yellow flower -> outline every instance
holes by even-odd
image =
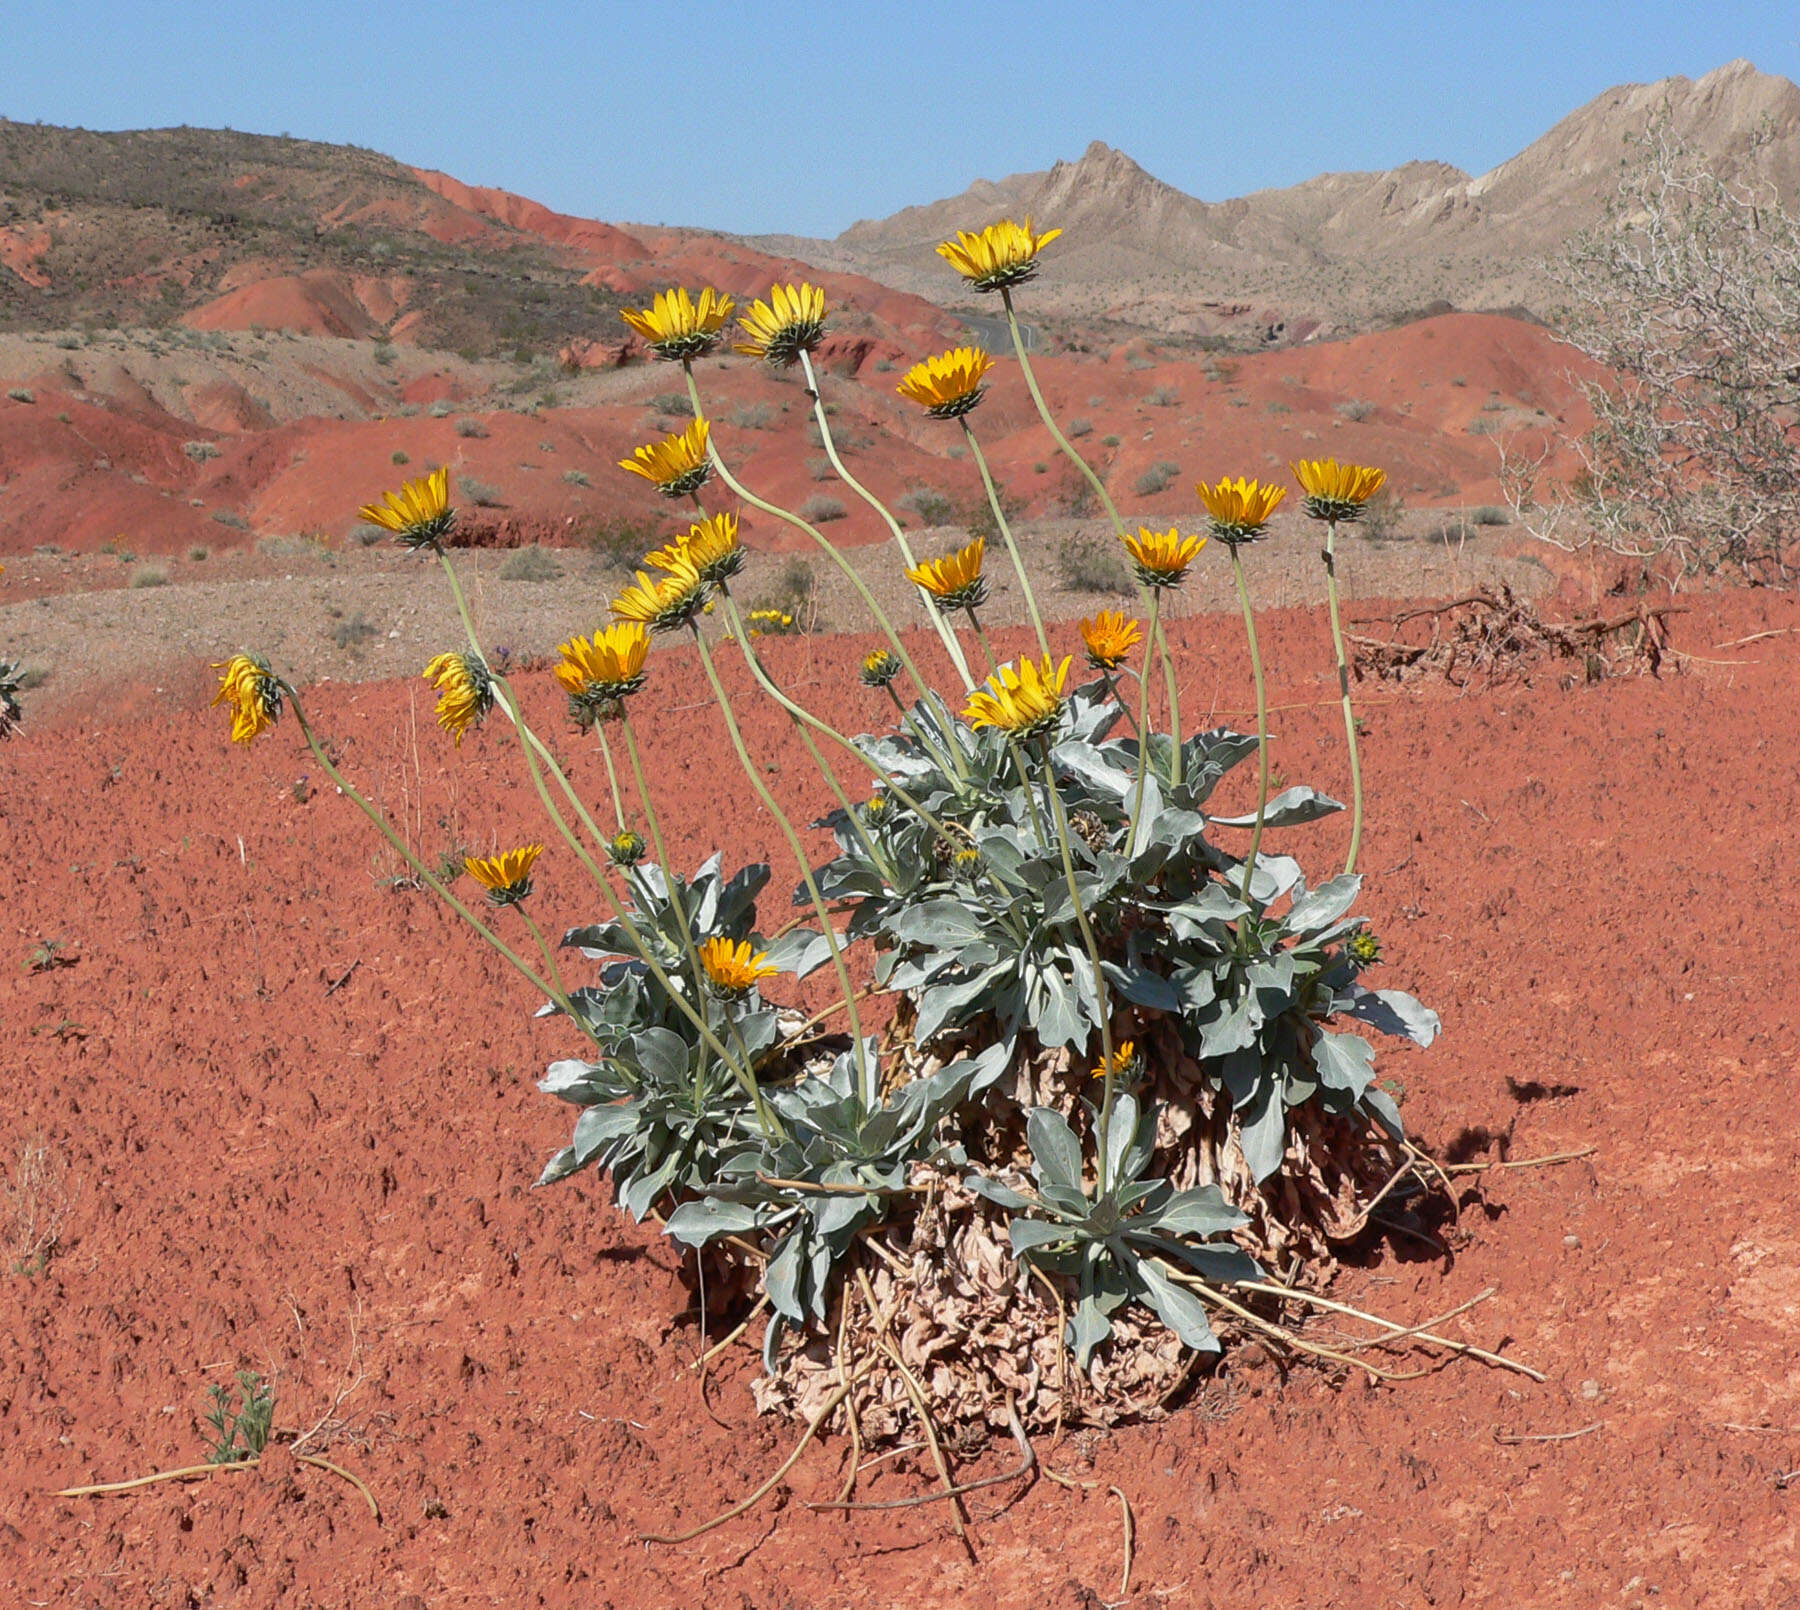
[[[1022,225],[1007,217],[975,234],[959,231],[956,240],[940,243],[935,250],[977,291],[990,292],[1024,282],[1036,275],[1039,252],[1063,232],[1055,228],[1036,235],[1029,214]]]
[[[543,844],[529,844],[488,858],[465,857],[464,865],[469,874],[488,891],[488,900],[495,906],[517,904],[529,896],[532,890],[531,871],[544,849]]]
[[[1110,1071],[1115,1079],[1123,1079],[1133,1070],[1135,1059],[1135,1043],[1129,1039],[1115,1045],[1110,1064]],[[1091,1073],[1093,1078],[1104,1079],[1109,1073],[1109,1064],[1105,1056],[1093,1066]]]
[[[986,682],[983,688],[972,693],[963,715],[974,727],[994,727],[1021,738],[1043,731],[1061,715],[1064,703],[1063,692],[1072,658],[1066,655],[1058,666],[1048,654],[1040,661],[1027,658],[1000,667]]]
[[[978,538],[956,553],[923,563],[906,571],[908,577],[936,599],[945,610],[978,608],[987,599],[987,585],[981,574],[985,540]]]
[[[474,653],[448,652],[437,656],[425,668],[422,677],[440,691],[435,716],[441,728],[452,736],[458,748],[469,729],[479,723],[493,706],[493,681],[486,663]]]
[[[741,569],[747,556],[739,541],[737,515],[722,513],[693,524],[687,533],[648,555],[646,563],[656,568],[671,572],[684,563],[699,571],[703,579],[712,584],[726,580]]]
[[[229,704],[232,712],[232,741],[248,745],[275,725],[281,713],[283,696],[280,682],[260,658],[239,653],[226,662],[215,662],[211,668],[221,671],[220,686],[211,705]]]
[[[985,393],[984,378],[994,366],[994,359],[983,349],[965,346],[928,358],[913,366],[896,389],[899,394],[925,408],[930,417],[944,419],[958,418],[973,410]]]
[[[1096,669],[1108,671],[1116,669],[1142,640],[1141,624],[1117,611],[1103,611],[1095,617],[1082,619],[1078,625],[1086,647],[1088,664]]]
[[[697,302],[684,287],[678,287],[657,294],[648,309],[621,308],[622,319],[644,338],[650,349],[666,360],[686,360],[705,354],[716,345],[721,330],[735,303],[709,286],[701,291]]]
[[[612,865],[622,868],[630,868],[642,859],[647,847],[646,842],[640,834],[628,829],[623,829],[607,841],[606,850]]]
[[[1350,464],[1340,465],[1333,459],[1322,461],[1296,460],[1290,467],[1306,494],[1304,507],[1306,515],[1317,520],[1352,523],[1360,518],[1363,508],[1386,483],[1386,470]]]
[[[768,304],[756,299],[739,323],[748,338],[733,349],[742,354],[761,357],[774,366],[788,366],[796,361],[800,353],[812,351],[822,335],[827,312],[823,288],[806,283],[798,285],[778,284],[771,288]]]
[[[660,566],[666,573],[653,581],[644,571],[638,571],[633,585],[626,587],[610,606],[612,614],[620,620],[640,623],[657,632],[670,631],[688,623],[707,601],[708,584],[686,554],[670,552]]]
[[[637,691],[642,686],[650,636],[641,623],[629,622],[613,625],[595,633],[591,640],[577,635],[557,648],[561,659],[552,673],[576,703],[593,710],[612,705]]]
[[[1188,568],[1205,543],[1205,538],[1192,535],[1182,536],[1177,527],[1165,532],[1155,532],[1141,526],[1138,536],[1124,538],[1124,544],[1133,561],[1139,579],[1148,587],[1171,588],[1180,585]]]
[[[698,949],[701,965],[714,986],[722,993],[734,995],[747,992],[762,978],[778,973],[779,969],[768,964],[767,952],[754,952],[749,941],[734,941],[720,936],[706,940]]]
[[[650,481],[665,497],[678,498],[692,494],[707,482],[712,472],[708,456],[709,424],[704,418],[697,418],[683,431],[635,449],[631,459],[619,461],[621,467]]]
[[[864,657],[859,673],[860,679],[865,686],[874,689],[888,688],[902,669],[902,662],[891,650],[882,648],[873,650]]]
[[[1286,488],[1240,477],[1236,479],[1223,478],[1214,486],[1201,481],[1194,489],[1210,516],[1212,534],[1231,547],[1259,539],[1273,513],[1286,496]]]
[[[405,546],[412,549],[439,545],[454,525],[455,513],[449,503],[447,467],[441,466],[422,477],[404,483],[399,490],[386,493],[381,503],[361,506],[359,513],[361,520],[394,533]]]

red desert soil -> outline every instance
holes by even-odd
[[[695,1525],[751,1489],[793,1445],[795,1428],[750,1413],[751,1350],[733,1349],[705,1389],[690,1367],[700,1343],[674,1249],[612,1209],[603,1180],[529,1188],[571,1116],[532,1082],[574,1043],[424,896],[375,888],[365,824],[318,779],[290,724],[249,754],[231,751],[216,713],[194,710],[33,728],[0,750],[6,956],[0,975],[7,1164],[34,1138],[65,1159],[72,1213],[43,1274],[0,1274],[0,1569],[15,1604],[146,1606],[994,1606],[1068,1610],[1119,1601],[1121,1489],[1137,1517],[1130,1606],[1795,1606],[1797,1488],[1775,1480],[1800,1464],[1800,1139],[1792,1098],[1800,972],[1791,926],[1800,897],[1800,608],[1790,596],[1700,598],[1678,623],[1683,673],[1562,690],[1552,678],[1467,695],[1365,688],[1372,817],[1365,858],[1390,977],[1440,1009],[1446,1032],[1431,1052],[1385,1053],[1415,1132],[1460,1156],[1597,1150],[1577,1164],[1464,1177],[1463,1245],[1451,1259],[1399,1241],[1345,1271],[1339,1295],[1411,1322],[1497,1287],[1452,1332],[1538,1365],[1547,1385],[1464,1362],[1379,1390],[1302,1368],[1283,1381],[1247,1349],[1171,1420],[1039,1449],[1091,1490],[990,1488],[972,1501],[978,1567],[960,1553],[941,1506],[846,1518],[805,1508],[835,1492],[846,1448],[834,1437],[801,1458],[791,1492],[681,1549],[644,1545],[638,1533]],[[414,684],[322,688],[315,714],[430,852],[540,832],[510,747],[491,729],[455,752],[438,739]],[[384,1508],[378,1525],[349,1485],[279,1455],[265,1469],[109,1498],[51,1499],[50,1489],[196,1462],[204,1390],[242,1365],[277,1378],[281,1426],[341,1420],[330,1455],[366,1478]],[[681,650],[659,658],[641,708],[686,859],[753,854],[773,837],[744,799],[693,667]],[[1267,621],[1283,776],[1342,789],[1342,754],[1320,613],[1291,610]],[[1238,642],[1227,618],[1179,623],[1190,703],[1246,682]],[[823,804],[766,710],[751,723],[791,804]],[[546,917],[585,919],[593,905],[554,846],[539,874]],[[914,1453],[870,1471],[863,1496],[890,1500],[930,1489]],[[1343,825],[1324,823],[1297,842],[1314,859],[1339,850]],[[50,938],[75,964],[28,972],[26,953]],[[873,720],[874,705],[852,686],[837,701],[846,720]],[[559,702],[541,675],[531,693],[548,727]],[[1014,1455],[996,1446],[965,1473],[1004,1471]],[[419,771],[401,766],[417,712]],[[799,665],[819,645],[771,643]]]

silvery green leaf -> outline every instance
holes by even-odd
[[[1217,1057],[1242,1049],[1254,1042],[1257,1026],[1254,1003],[1249,993],[1237,996],[1227,1003],[1220,1015],[1200,1028],[1200,1056]]]
[[[1161,789],[1154,774],[1147,773],[1143,780],[1142,800],[1136,822],[1136,830],[1122,850],[1133,861],[1157,840],[1156,824],[1165,807]],[[1137,782],[1134,777],[1128,789],[1124,803],[1128,812],[1138,798]]]
[[[758,1209],[750,1205],[707,1198],[700,1198],[680,1204],[668,1218],[664,1233],[687,1246],[700,1246],[720,1234],[741,1234],[757,1227],[760,1215]]]
[[[1032,1199],[1000,1181],[972,1171],[964,1177],[963,1183],[966,1188],[1010,1211],[1019,1212],[1027,1210],[1034,1205]]]
[[[1129,1091],[1116,1092],[1107,1126],[1106,1143],[1108,1178],[1114,1182],[1135,1179],[1137,1170],[1127,1171],[1124,1166],[1128,1153],[1132,1152],[1138,1139],[1140,1112],[1136,1099]],[[1154,1134],[1154,1116],[1149,1114],[1150,1129]]]
[[[1157,1228],[1174,1234],[1207,1237],[1230,1232],[1249,1222],[1246,1215],[1226,1202],[1217,1185],[1207,1185],[1182,1191],[1165,1202],[1155,1215]]]
[[[1176,1285],[1151,1258],[1138,1259],[1136,1271],[1146,1300],[1171,1331],[1188,1347],[1197,1351],[1219,1352],[1222,1348],[1208,1325],[1204,1306],[1198,1297]]]
[[[1220,1076],[1226,1090],[1232,1099],[1234,1110],[1240,1110],[1251,1101],[1259,1088],[1267,1082],[1261,1046],[1253,1043],[1226,1054],[1220,1061]]]
[[[1085,1370],[1095,1349],[1110,1336],[1113,1327],[1095,1298],[1088,1296],[1079,1301],[1070,1317],[1068,1329],[1068,1342],[1075,1355],[1078,1367]]]
[[[867,1196],[855,1196],[834,1193],[819,1199],[811,1210],[815,1228],[819,1236],[830,1236],[856,1225],[859,1220],[876,1209],[878,1199]]]
[[[636,1062],[647,1078],[665,1083],[685,1077],[689,1064],[687,1043],[671,1030],[654,1026],[633,1035],[629,1042]]]
[[[1408,993],[1391,990],[1370,990],[1354,984],[1349,990],[1354,1002],[1347,1010],[1347,1014],[1367,1023],[1384,1033],[1409,1038],[1422,1047],[1430,1047],[1441,1028],[1441,1020],[1436,1012],[1424,1006]]]
[[[549,1065],[544,1078],[537,1082],[539,1090],[566,1100],[581,1100],[581,1094],[590,1089],[593,1077],[601,1071],[601,1065],[575,1059],[563,1059]]]
[[[1267,802],[1264,812],[1264,828],[1275,828],[1305,824],[1343,810],[1344,804],[1303,785],[1297,785],[1284,790]],[[1213,825],[1243,828],[1254,828],[1255,812],[1240,816],[1211,818]]]
[[[905,943],[947,948],[975,941],[983,937],[985,926],[983,915],[957,898],[939,897],[918,904],[895,914],[890,920],[889,927],[895,938]]]
[[[631,1180],[620,1193],[620,1200],[635,1220],[641,1223],[662,1193],[674,1178],[679,1165],[677,1157],[670,1155],[654,1171]]]
[[[703,926],[734,933],[750,912],[757,897],[770,880],[771,868],[767,863],[750,863],[742,867],[717,891],[715,912],[711,923]]]
[[[1299,935],[1315,933],[1328,927],[1349,910],[1361,888],[1361,876],[1353,874],[1342,874],[1297,897],[1286,920],[1287,930]]]
[[[1123,799],[1131,792],[1133,773],[1129,765],[1122,768],[1111,758],[1119,751],[1100,751],[1087,743],[1070,740],[1056,746],[1051,755],[1052,763],[1062,771],[1083,781],[1098,792],[1115,799]]]
[[[1104,969],[1109,983],[1123,996],[1135,1004],[1158,1011],[1180,1012],[1182,1004],[1181,994],[1168,978],[1140,966],[1123,967],[1111,962],[1104,962]]]
[[[1362,1094],[1361,1105],[1371,1113],[1394,1140],[1399,1141],[1405,1138],[1403,1119],[1396,1103],[1379,1085],[1372,1085]]]
[[[1050,1108],[1034,1107],[1028,1112],[1027,1137],[1040,1181],[1056,1184],[1076,1191],[1080,1191],[1082,1171],[1082,1149],[1078,1139],[1061,1114]]]
[[[1353,1034],[1321,1031],[1312,1048],[1313,1061],[1321,1083],[1329,1088],[1347,1091],[1359,1099],[1374,1081],[1373,1051],[1368,1042]]]
[[[1078,1055],[1085,1052],[1090,1034],[1090,1027],[1083,1013],[1075,990],[1056,968],[1052,966],[1039,969],[1037,977],[1041,990],[1041,1003],[1033,1026],[1043,1046],[1070,1046]]]
[[[1299,863],[1291,857],[1259,853],[1251,884],[1251,897],[1265,907],[1287,893],[1301,880],[1302,870]]]
[[[630,1102],[618,1105],[589,1107],[583,1110],[574,1127],[571,1143],[580,1163],[585,1164],[603,1150],[608,1143],[638,1127],[641,1118]]]
[[[1281,1098],[1271,1083],[1265,1085],[1257,1098],[1241,1115],[1241,1147],[1254,1179],[1259,1184],[1280,1170],[1285,1152],[1285,1108]]]
[[[914,1040],[921,1045],[927,1044],[953,1015],[978,1002],[993,981],[1007,969],[1004,964],[997,964],[970,977],[927,988],[918,996],[918,1015],[914,1030]]]
[[[802,1272],[802,1257],[805,1250],[803,1234],[797,1231],[785,1236],[765,1267],[763,1286],[776,1312],[798,1322],[804,1322],[805,1312],[800,1300],[799,1283]]]
[[[767,952],[769,964],[803,979],[830,959],[830,943],[823,933],[808,929],[794,929],[769,944]]]
[[[579,1171],[585,1166],[578,1157],[573,1147],[565,1147],[558,1151],[548,1160],[536,1182],[537,1187],[555,1183]]]
[[[1016,1257],[1041,1247],[1067,1240],[1071,1234],[1067,1226],[1034,1219],[1014,1218],[1009,1221],[1008,1229],[1013,1252]]]
[[[978,1094],[1002,1078],[1011,1062],[1014,1046],[1014,1037],[1009,1033],[1003,1039],[988,1047],[974,1059],[974,1068],[969,1087],[970,1095]]]
[[[1186,1263],[1205,1278],[1216,1283],[1237,1283],[1261,1278],[1263,1272],[1255,1260],[1239,1248],[1229,1245],[1192,1245],[1170,1239],[1157,1238],[1154,1243],[1159,1250]]]

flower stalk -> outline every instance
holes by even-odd
[[[1256,694],[1259,767],[1259,787],[1251,843],[1244,864],[1241,898],[1246,907],[1251,904],[1251,886],[1263,832],[1270,782],[1267,696],[1264,670],[1259,649],[1253,608],[1242,564],[1239,544],[1229,544],[1234,577],[1242,608]]]
[[[1336,520],[1329,520],[1322,556],[1326,572],[1328,602],[1350,766],[1353,796],[1351,837],[1344,866],[1344,874],[1353,874],[1359,852],[1363,821],[1364,801],[1356,718],[1353,710],[1348,660],[1342,627],[1335,561]]]

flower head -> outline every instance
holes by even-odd
[[[1058,666],[1048,654],[1040,661],[1029,658],[1001,666],[982,687],[971,694],[964,714],[974,728],[992,727],[1020,738],[1036,735],[1050,727],[1061,715],[1064,705],[1064,689],[1072,658],[1066,655]]]
[[[447,466],[441,466],[426,475],[404,483],[398,490],[385,493],[381,503],[361,506],[358,513],[363,521],[390,531],[409,549],[440,545],[454,525],[455,513],[449,502]]]
[[[698,571],[706,582],[715,583],[727,580],[741,569],[747,557],[739,539],[737,515],[722,512],[692,525],[687,533],[647,556],[647,564],[671,574],[685,563]]]
[[[707,602],[709,586],[694,563],[682,553],[670,553],[661,566],[665,573],[654,581],[642,570],[637,572],[634,584],[626,587],[610,606],[612,614],[622,621],[637,622],[655,632],[666,632],[688,624]]]
[[[1120,611],[1103,611],[1094,617],[1082,619],[1078,626],[1086,647],[1088,664],[1095,669],[1106,671],[1116,669],[1142,640],[1141,626],[1137,620],[1128,618]]]
[[[697,491],[710,479],[711,467],[708,455],[709,425],[705,418],[697,418],[684,430],[635,449],[631,459],[619,461],[620,467],[647,479],[667,498],[681,498]]]
[[[623,308],[620,313],[625,322],[643,338],[654,353],[667,360],[685,360],[704,355],[716,345],[723,326],[734,306],[732,299],[707,286],[696,301],[684,287],[677,287],[657,294],[649,308]]]
[[[228,704],[232,712],[232,741],[248,745],[276,724],[281,712],[283,697],[281,684],[261,657],[238,654],[226,662],[215,662],[212,668],[221,672],[220,685],[212,705]]]
[[[885,793],[878,793],[871,797],[862,808],[863,817],[868,824],[878,826],[890,820],[893,813],[892,803]]]
[[[981,572],[986,539],[977,538],[958,552],[923,563],[906,571],[908,577],[936,599],[944,610],[973,609],[984,603],[988,595],[986,583]]]
[[[1349,523],[1360,519],[1364,507],[1384,485],[1387,478],[1385,470],[1351,464],[1340,465],[1333,459],[1319,461],[1300,460],[1289,465],[1306,495],[1304,509],[1307,516],[1316,520]]]
[[[864,657],[859,672],[860,679],[865,686],[874,689],[887,688],[902,671],[902,663],[890,649],[882,648],[872,651]]]
[[[1135,1042],[1130,1040],[1120,1041],[1114,1048],[1110,1061],[1104,1057],[1091,1069],[1093,1078],[1104,1079],[1110,1074],[1116,1080],[1124,1079],[1135,1070],[1136,1060]]]
[[[482,721],[492,708],[494,701],[493,679],[488,667],[480,656],[471,652],[449,652],[436,656],[425,668],[422,676],[440,692],[435,716],[441,728],[452,736],[458,748],[469,729]]]
[[[1189,567],[1205,543],[1205,538],[1193,535],[1182,536],[1177,527],[1165,532],[1156,532],[1141,526],[1138,536],[1124,538],[1124,544],[1132,560],[1139,579],[1147,586],[1155,588],[1172,588],[1180,585]]]
[[[963,346],[923,360],[912,367],[896,389],[899,394],[925,408],[930,417],[942,419],[960,418],[970,412],[985,395],[984,378],[994,366],[994,359],[982,348]]]
[[[763,607],[750,610],[745,617],[749,635],[753,638],[765,635],[786,635],[794,631],[796,626],[795,616],[791,612],[771,607]]]
[[[1195,489],[1210,518],[1212,534],[1231,547],[1259,540],[1269,520],[1287,493],[1284,487],[1241,477],[1221,479],[1216,486],[1203,482],[1197,484]]]
[[[531,871],[544,849],[543,844],[528,844],[487,858],[465,857],[464,865],[469,874],[487,890],[490,903],[496,906],[515,905],[526,899],[532,891]]]
[[[1053,228],[1040,235],[1034,232],[1032,220],[1028,215],[1022,225],[1007,217],[975,234],[959,230],[956,240],[940,243],[936,249],[976,291],[991,292],[1024,282],[1036,275],[1038,253],[1063,232]]]
[[[588,639],[577,635],[557,648],[561,658],[553,672],[575,706],[596,713],[610,713],[621,701],[642,687],[650,636],[644,625],[635,621],[613,624]]]
[[[643,836],[631,830],[622,830],[607,841],[606,849],[609,859],[614,866],[628,869],[642,859],[647,847]]]
[[[709,980],[720,993],[733,996],[745,993],[764,977],[776,974],[780,969],[769,965],[767,952],[754,952],[749,940],[735,942],[719,935],[707,940],[699,948],[700,962]]]
[[[965,845],[952,853],[950,860],[953,873],[959,880],[972,881],[979,872],[983,864],[982,852],[977,847]]]
[[[802,352],[810,352],[823,334],[826,317],[824,289],[807,283],[797,285],[779,284],[772,286],[767,304],[757,299],[738,323],[748,339],[736,344],[734,350],[745,355],[760,357],[772,365],[783,367],[793,364]]]
[[[1358,932],[1347,941],[1346,950],[1349,957],[1359,970],[1375,966],[1382,960],[1382,947],[1377,936],[1365,929]]]

